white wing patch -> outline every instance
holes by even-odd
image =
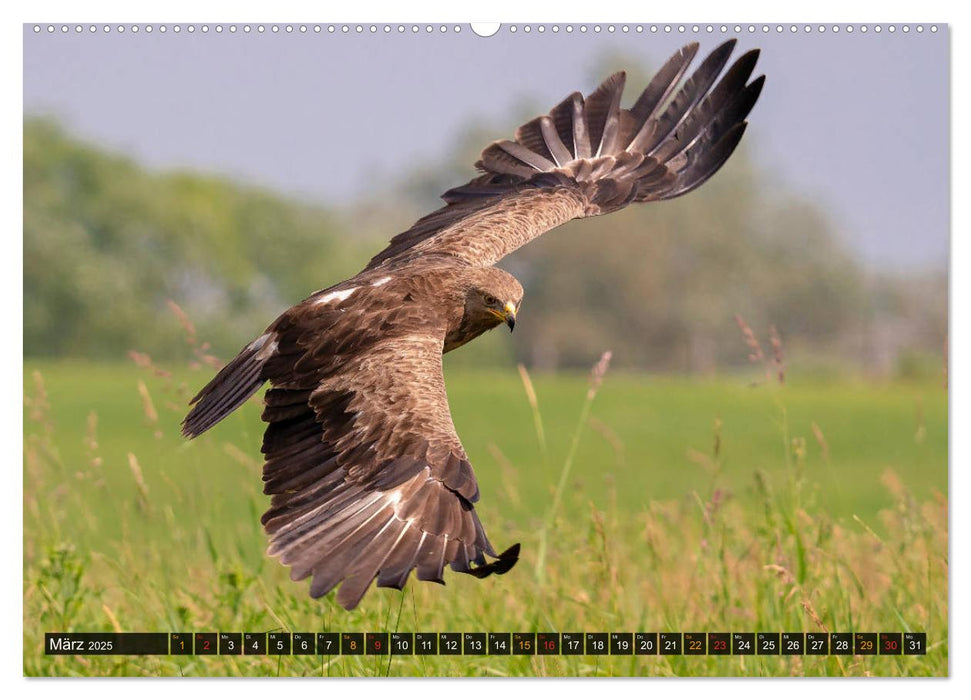
[[[249,344],[248,349],[258,351],[256,357],[261,360],[265,360],[271,356],[276,352],[278,345],[275,333],[266,333]],[[266,342],[272,337],[273,339],[270,343]]]
[[[339,302],[345,300],[359,288],[353,287],[348,289],[333,291],[325,295],[316,301],[315,304],[326,304],[336,300]]]
[[[271,333],[267,333],[262,335],[253,341],[248,345],[248,349],[253,350],[257,350],[263,347],[272,334]]]
[[[391,276],[386,276],[377,280],[370,285],[373,287],[379,287],[385,284],[391,280]]]

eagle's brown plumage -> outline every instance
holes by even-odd
[[[371,583],[401,589],[413,569],[419,579],[443,582],[444,567],[479,576],[506,573],[518,560],[519,544],[496,555],[474,510],[480,489],[450,417],[440,357],[504,321],[512,328],[524,292],[516,279],[491,265],[546,231],[573,219],[610,212],[632,203],[677,197],[699,186],[721,167],[741,139],[747,115],[762,89],[763,76],[749,82],[759,52],[743,54],[716,84],[735,43],[731,40],[714,50],[679,90],[678,85],[699,48],[689,44],[666,63],[629,110],[619,107],[626,76],[615,73],[585,99],[576,92],[546,114],[517,129],[515,141],[498,141],[487,148],[476,165],[484,174],[442,195],[447,204],[397,236],[357,276],[315,294],[285,312],[199,392],[183,425],[184,435],[194,438],[223,418],[269,381],[262,419],[268,423],[263,443],[265,492],[273,497],[262,521],[270,537],[270,552],[291,568],[294,581],[312,576],[311,596],[319,597],[340,584],[337,600],[349,610],[357,605]]]

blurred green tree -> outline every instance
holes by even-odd
[[[257,333],[281,311],[322,286],[351,274],[365,261],[370,247],[345,234],[332,212],[213,177],[184,173],[151,174],[127,159],[78,142],[49,120],[27,119],[24,126],[24,353],[31,356],[119,357],[132,347],[165,356],[185,352],[181,329],[166,303],[171,299],[184,308],[219,354],[228,355]]]

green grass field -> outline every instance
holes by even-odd
[[[187,444],[177,432],[188,396],[208,379],[209,370],[181,370],[166,378],[143,366],[27,362],[24,370],[24,673],[28,675],[381,675],[412,676],[499,675],[871,675],[938,676],[948,674],[947,393],[940,380],[917,383],[836,382],[752,385],[742,376],[702,381],[609,373],[583,422],[587,376],[533,376],[543,436],[516,370],[481,373],[446,370],[455,424],[480,478],[480,516],[496,549],[521,541],[524,555],[509,575],[481,580],[448,572],[446,587],[411,580],[404,592],[373,588],[356,611],[347,613],[329,597],[316,601],[267,555],[259,518],[269,501],[261,492],[259,449],[262,427],[256,400],[199,440]],[[43,654],[44,631],[172,631],[927,631],[929,651],[924,657],[513,656],[309,657],[48,657]],[[543,567],[537,568],[544,524],[574,438],[578,447],[549,531]]]

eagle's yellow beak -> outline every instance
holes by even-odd
[[[501,311],[493,308],[487,309],[489,313],[490,313],[503,322],[507,324],[511,332],[514,329],[516,320],[516,307],[513,302],[506,302],[506,303]]]
[[[516,319],[516,306],[511,302],[507,302],[504,307],[505,314],[504,319],[511,332],[514,330]]]

